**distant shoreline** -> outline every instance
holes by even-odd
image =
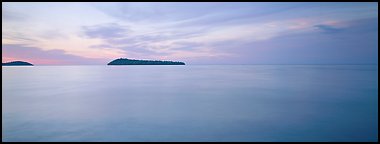
[[[107,65],[185,65],[185,63],[184,62],[174,61],[168,61],[152,60],[139,60],[124,58],[121,58],[114,60],[108,63]]]
[[[32,66],[34,65],[28,62],[20,61],[13,61],[11,62],[2,63],[2,66]]]

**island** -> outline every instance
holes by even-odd
[[[107,65],[185,65],[185,63],[184,62],[172,61],[168,61],[152,60],[139,60],[124,58],[121,58],[114,60],[108,63]]]
[[[28,62],[20,61],[13,61],[11,62],[2,63],[2,66],[32,66],[34,65]]]

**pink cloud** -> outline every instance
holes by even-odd
[[[24,45],[8,44],[4,44],[6,45],[2,45],[2,62],[5,62],[18,60],[30,62],[36,65],[61,65],[82,64],[105,64],[110,60],[102,59],[86,58],[78,56],[67,54],[62,50],[51,50],[45,51],[38,48],[25,46]]]

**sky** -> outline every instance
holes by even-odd
[[[269,3],[259,2],[215,3],[170,3],[166,2],[156,3],[16,3],[2,2],[2,62],[6,62],[18,60],[27,61],[37,65],[102,65],[118,58],[145,59],[182,61],[188,64],[378,64],[378,3],[374,2],[336,3],[324,3],[318,2],[298,3],[294,2],[284,3],[273,2]]]

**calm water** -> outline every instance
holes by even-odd
[[[378,141],[378,65],[227,65],[199,66],[187,65],[185,66],[46,66],[24,67],[2,67],[2,141]]]

